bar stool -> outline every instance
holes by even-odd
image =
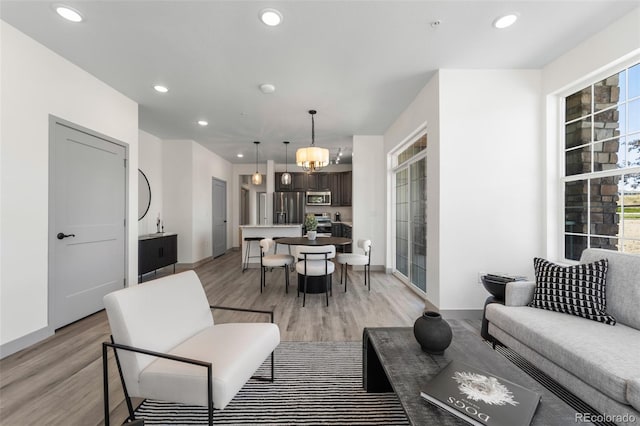
[[[245,237],[242,239],[246,242],[247,246],[245,253],[245,258],[243,264],[242,273],[248,268],[250,258],[261,258],[261,250],[259,244],[260,240],[264,239],[264,237]],[[258,247],[257,247],[259,251],[258,255],[250,255],[251,250],[252,242],[258,242]]]
[[[271,239],[275,242],[275,246],[274,253],[277,254],[278,246],[278,242],[276,241],[283,238],[287,238],[285,237],[274,237]],[[291,246],[289,245],[287,245],[289,255],[292,255],[291,250]]]

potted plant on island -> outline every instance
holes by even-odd
[[[317,227],[318,223],[316,218],[315,215],[311,214],[307,214],[305,218],[304,224],[307,234],[307,238],[310,240],[315,240],[317,232]]]

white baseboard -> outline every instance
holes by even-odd
[[[477,320],[482,319],[483,309],[463,309],[461,310],[440,310],[439,312],[444,319],[472,319]]]
[[[49,327],[45,327],[40,329],[2,345],[0,345],[0,359],[2,359],[17,352],[41,341],[55,334],[53,329],[52,331]]]

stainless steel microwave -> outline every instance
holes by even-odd
[[[331,206],[331,191],[322,191],[320,192],[306,192],[306,205],[323,206]]]

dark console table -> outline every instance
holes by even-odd
[[[423,352],[414,337],[412,328],[365,328],[363,335],[363,386],[367,392],[382,392],[395,391],[412,425],[467,425],[467,423],[444,410],[424,401],[420,395],[426,384],[444,367],[451,361],[455,359],[519,384],[542,395],[541,401],[531,424],[543,426],[575,424],[575,411],[568,405],[504,357],[484,343],[476,330],[467,323],[460,321],[449,321],[453,331],[453,342],[443,355],[431,355]]]
[[[177,262],[177,234],[173,233],[157,233],[155,234],[144,235],[139,237],[138,254],[138,270],[139,280],[145,274],[170,265],[174,267],[173,271],[175,274],[175,265]]]

